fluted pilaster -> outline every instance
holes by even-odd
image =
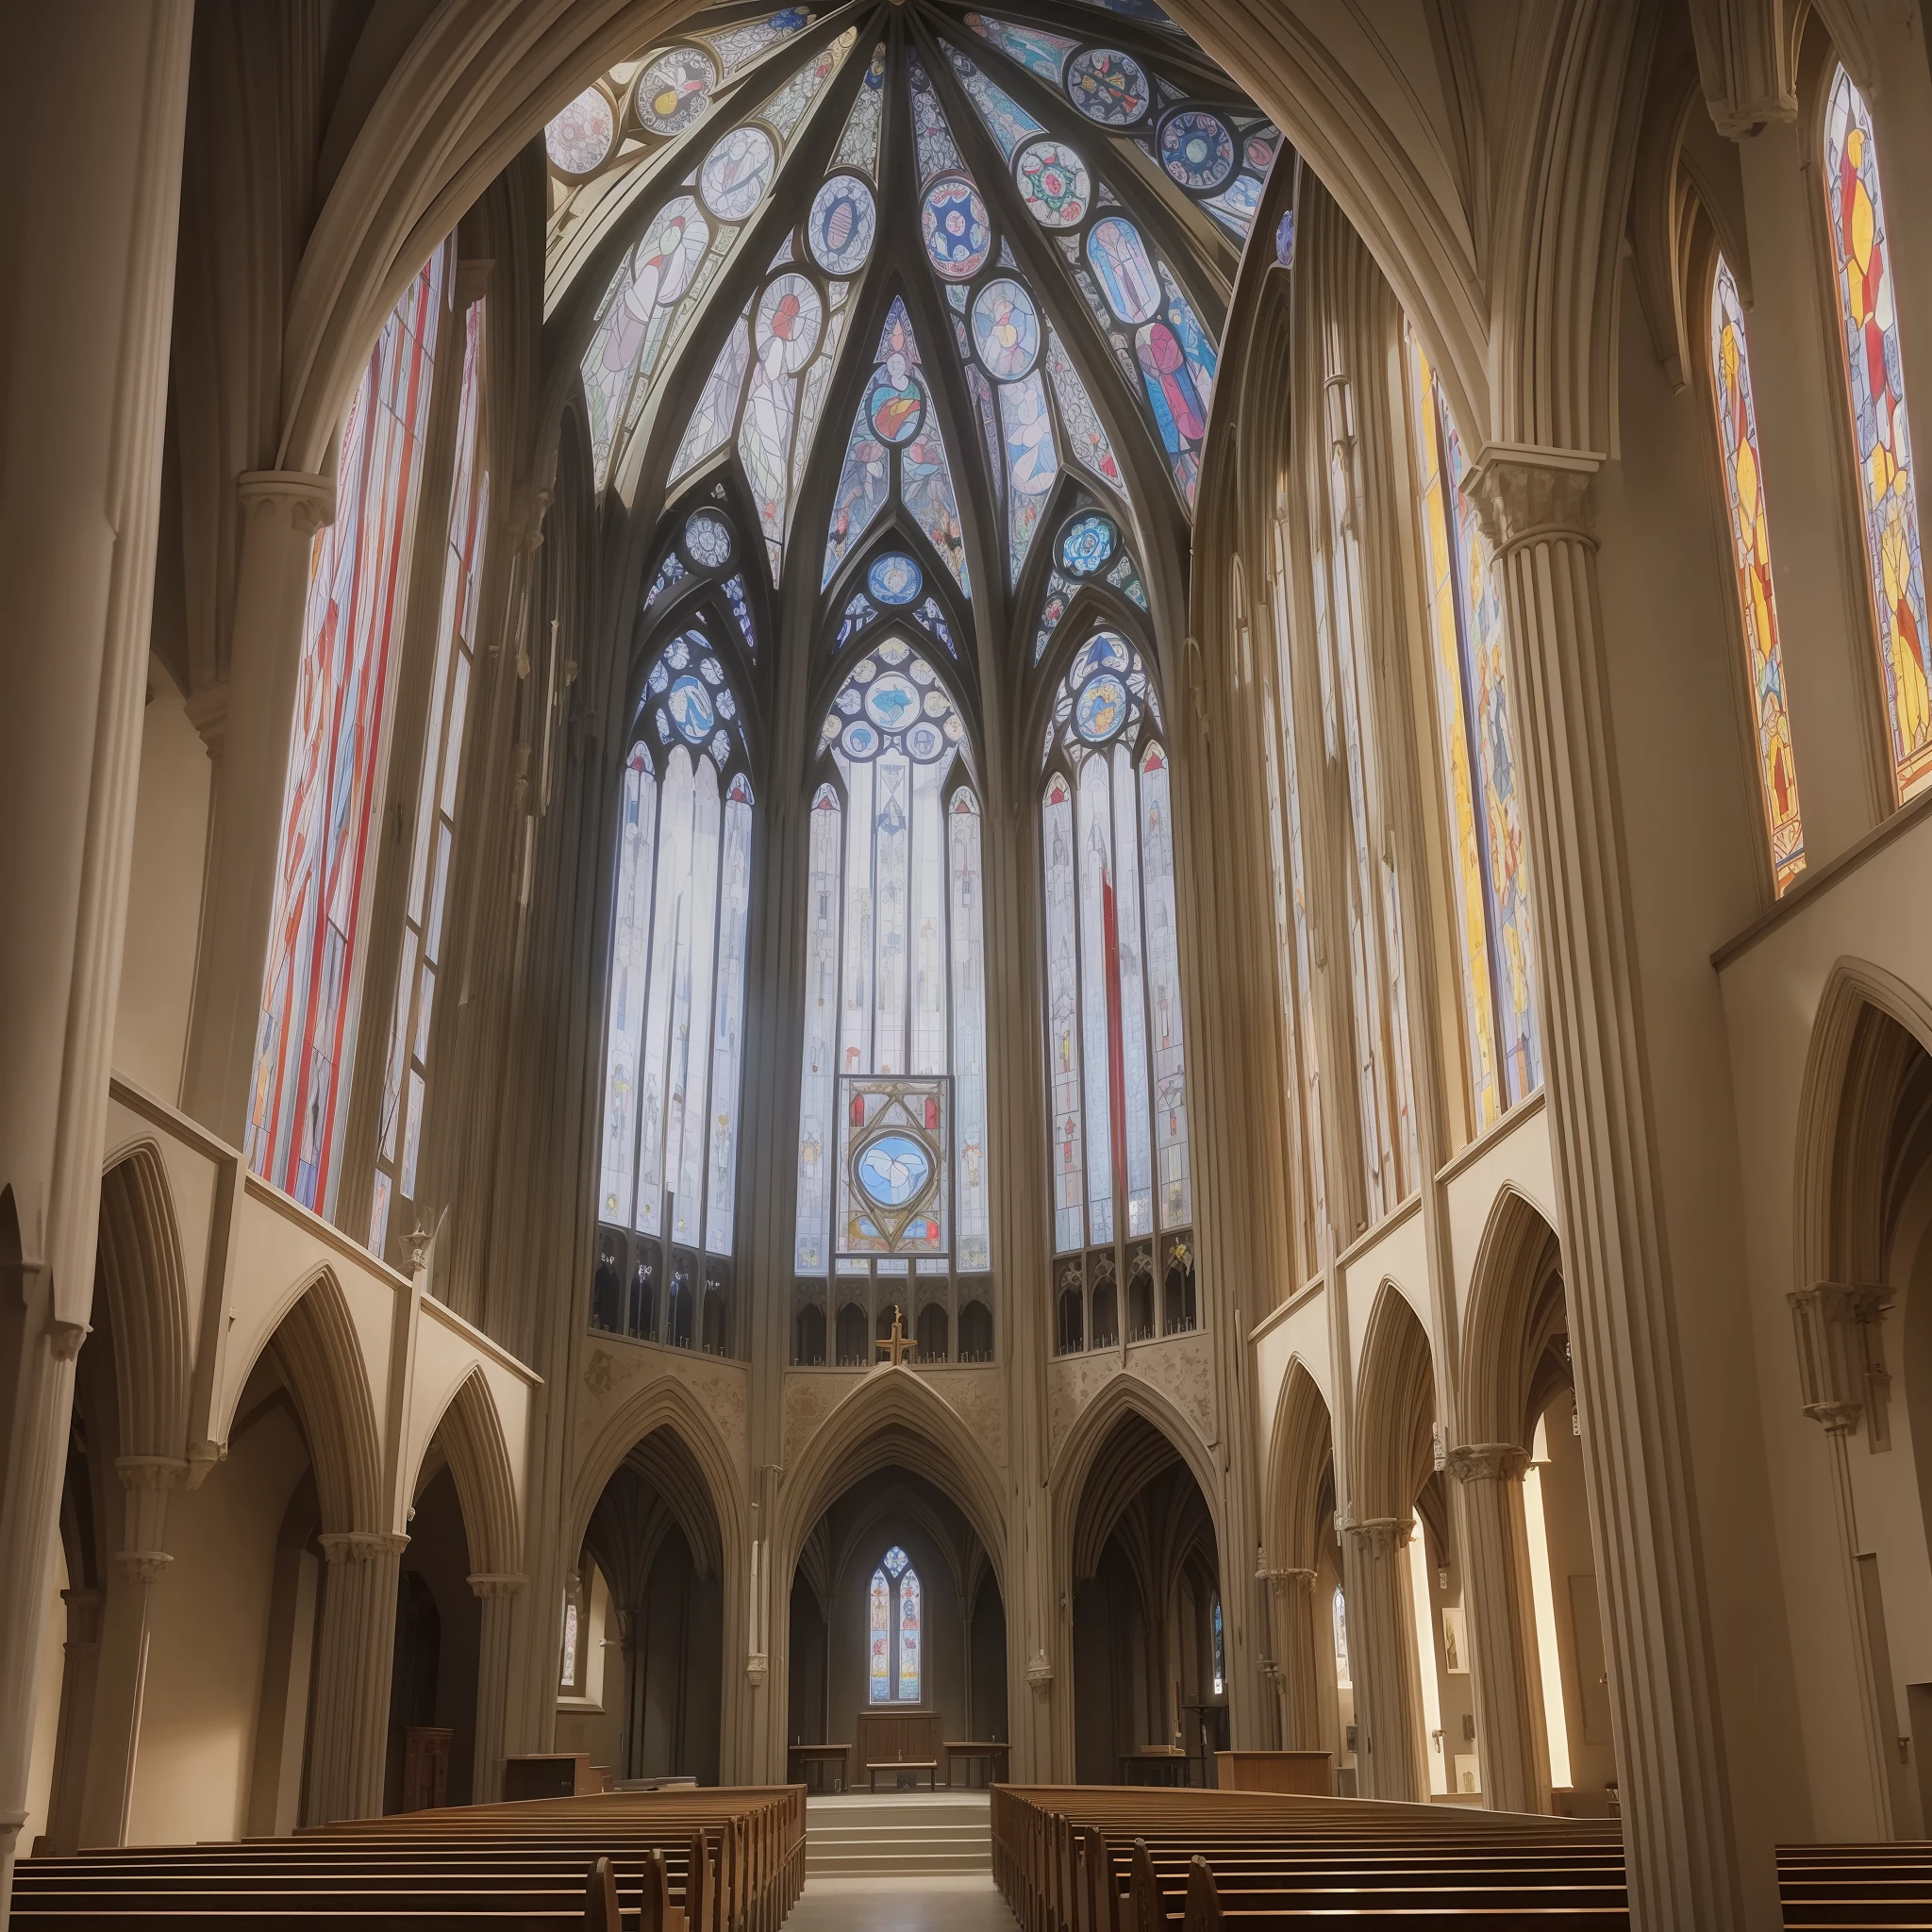
[[[1516,1445],[1493,1443],[1460,1447],[1449,1453],[1448,1467],[1458,1482],[1467,1629],[1471,1655],[1484,1802],[1492,1809],[1548,1812],[1552,1805],[1547,1735],[1541,1705],[1541,1667],[1529,1568],[1523,1482],[1529,1457]]]
[[[528,1580],[522,1574],[472,1574],[467,1580],[480,1603],[480,1631],[472,1803],[490,1803],[501,1799],[503,1788],[514,1610]]]
[[[1318,1699],[1320,1695],[1318,1629],[1315,1600],[1316,1572],[1308,1569],[1290,1569],[1269,1573],[1270,1598],[1274,1629],[1274,1654],[1281,1707],[1281,1748],[1315,1750],[1323,1748]]]
[[[1413,1601],[1407,1549],[1413,1526],[1407,1519],[1383,1518],[1348,1523],[1343,1537],[1350,1662],[1355,1694],[1358,1794],[1364,1798],[1426,1803],[1429,1794],[1425,1736],[1421,1705]]]
[[[317,1657],[309,1780],[305,1823],[316,1824],[379,1815],[382,1809],[394,1620],[400,1559],[407,1537],[376,1532],[326,1533],[320,1538],[326,1560],[321,1639]]]
[[[1675,1335],[1636,991],[1639,981],[1608,698],[1593,523],[1594,458],[1552,449],[1491,444],[1466,485],[1501,561],[1507,599],[1510,673],[1525,804],[1541,986],[1548,1115],[1586,1468],[1603,1575],[1617,1581],[1601,1598],[1634,1925],[1717,1932],[1742,1923],[1743,1908],[1715,1690],[1711,1624],[1703,1583],[1682,1370]]]

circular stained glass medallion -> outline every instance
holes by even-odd
[[[908,679],[899,673],[888,673],[875,680],[866,694],[865,708],[874,723],[886,732],[898,731],[919,714],[921,702],[918,693]]]
[[[1074,575],[1086,576],[1100,569],[1113,554],[1117,540],[1116,528],[1111,520],[1099,514],[1088,514],[1080,517],[1068,525],[1060,539],[1059,555],[1062,567]]]
[[[871,188],[856,175],[845,174],[832,175],[818,190],[808,216],[807,236],[814,259],[830,275],[844,275],[856,273],[868,260],[876,232],[876,206]]]
[[[1200,108],[1183,108],[1168,116],[1160,126],[1158,141],[1160,158],[1169,175],[1179,185],[1194,192],[1210,192],[1222,187],[1236,168],[1237,146],[1232,129],[1217,115]]]
[[[816,285],[807,276],[793,273],[779,275],[767,288],[758,304],[755,319],[755,343],[760,363],[767,366],[774,349],[784,373],[794,374],[804,367],[818,344],[822,331],[823,303]]]
[[[924,242],[931,262],[942,276],[952,280],[967,280],[984,265],[991,252],[991,233],[986,207],[974,184],[961,175],[944,175],[936,180],[924,198],[921,220]]]
[[[675,136],[689,127],[705,112],[718,75],[709,56],[697,47],[679,47],[663,54],[646,67],[636,84],[635,100],[639,120],[648,131],[662,136]]]
[[[873,725],[861,718],[853,720],[844,726],[843,746],[848,756],[860,759],[870,759],[879,748],[879,737]]]
[[[918,432],[924,413],[923,392],[904,357],[896,353],[875,371],[868,395],[868,418],[874,434],[888,444],[905,443]]]
[[[857,1183],[865,1195],[881,1208],[895,1209],[913,1204],[928,1186],[934,1170],[930,1155],[917,1139],[903,1132],[886,1132],[864,1144],[855,1162]]]
[[[712,730],[716,722],[712,701],[704,685],[694,676],[686,674],[674,680],[666,702],[674,724],[689,743],[699,744]]]
[[[899,606],[909,604],[918,597],[923,587],[923,575],[919,566],[910,557],[901,553],[891,553],[878,558],[871,567],[868,576],[868,584],[874,595],[886,604]]]
[[[1109,673],[1103,673],[1091,680],[1080,691],[1075,701],[1074,723],[1081,737],[1091,743],[1103,743],[1115,735],[1127,715],[1128,698],[1125,687],[1119,677]]]
[[[1001,277],[987,283],[975,300],[972,317],[974,340],[988,372],[998,380],[1021,378],[1035,365],[1041,343],[1040,321],[1033,303],[1024,287],[1010,278]]]
[[[762,198],[774,173],[776,157],[772,138],[760,126],[743,125],[727,132],[711,149],[699,173],[699,192],[707,208],[721,221],[737,223],[749,215]]]
[[[598,166],[608,151],[614,130],[614,116],[609,100],[598,87],[588,88],[545,126],[546,151],[552,163],[562,173],[580,175]]]
[[[1146,73],[1140,63],[1124,52],[1111,49],[1086,49],[1074,56],[1067,70],[1066,88],[1073,104],[1092,121],[1107,126],[1125,126],[1139,121],[1146,112],[1152,96]]]
[[[942,755],[946,748],[946,739],[939,724],[923,720],[908,730],[906,736],[906,747],[908,754],[915,760],[923,763],[929,762]]]
[[[1044,228],[1057,229],[1074,225],[1084,219],[1091,206],[1091,187],[1090,173],[1075,149],[1054,140],[1038,140],[1022,148],[1016,165],[1016,176],[1021,194],[1030,213]]]
[[[702,568],[713,569],[721,567],[728,560],[731,545],[730,530],[725,522],[712,511],[700,509],[689,518],[684,531],[685,547],[691,559]]]

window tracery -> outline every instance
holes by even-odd
[[[904,1549],[896,1545],[887,1551],[873,1575],[868,1597],[869,1700],[872,1704],[918,1703],[921,1699],[921,1652],[923,1629],[923,1605],[920,1580]]]

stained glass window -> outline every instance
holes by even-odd
[[[1714,280],[1711,317],[1713,386],[1749,678],[1761,793],[1771,845],[1775,891],[1780,895],[1804,867],[1803,833],[1773,582],[1769,530],[1743,316],[1736,282],[1727,263],[1720,257]]]
[[[385,1257],[392,1205],[415,1200],[432,1023],[440,970],[470,688],[474,674],[477,607],[489,511],[490,478],[477,448],[485,305],[473,303],[464,319],[464,351],[438,641],[415,816],[402,955],[382,1091],[369,1243],[375,1256]]]
[[[358,953],[365,936],[370,865],[387,742],[395,648],[400,637],[442,296],[443,251],[439,250],[403,295],[385,325],[347,412],[339,448],[336,518],[313,541],[263,989],[245,1135],[250,1168],[324,1215],[333,1212],[345,1113],[342,1074],[354,1058]]]
[[[807,971],[794,1262],[801,1276],[826,1276],[836,1257],[909,1252],[969,1274],[991,1267],[986,1139],[988,1123],[981,817],[959,711],[929,661],[900,633],[886,629],[851,667],[825,712],[818,742],[823,770],[808,817]],[[874,1228],[857,1245],[833,1199],[874,1139],[857,1089],[841,1100],[841,1077],[937,1095],[949,1079],[952,1118],[948,1141],[935,1096],[932,1117],[913,1121],[893,1155],[902,1172],[938,1187],[929,1241],[879,1241]]]
[[[921,1692],[922,1593],[919,1578],[905,1551],[896,1545],[888,1550],[874,1574],[869,1594],[869,1688],[871,1703],[919,1703]]]
[[[1903,802],[1932,779],[1932,655],[1895,291],[1870,107],[1842,67],[1833,75],[1825,116],[1824,162],[1866,550],[1897,793]]]
[[[1079,646],[1058,686],[1047,742],[1042,813],[1047,1058],[1056,1249],[1061,1252],[1139,1240],[1183,1227],[1192,1220],[1170,779],[1146,670],[1136,648],[1119,632],[1102,629]]]
[[[1477,1132],[1541,1086],[1541,1071],[1528,880],[1507,688],[1501,578],[1461,484],[1466,471],[1458,439],[1427,356],[1411,330],[1409,340],[1425,587],[1429,612],[1464,1008],[1466,1053]]]
[[[727,1257],[732,1254],[754,807],[741,712],[729,675],[703,629],[689,629],[665,643],[649,674],[621,781],[598,1218],[612,1227]]]

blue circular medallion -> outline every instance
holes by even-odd
[[[872,189],[857,175],[842,173],[829,177],[817,192],[808,218],[807,234],[815,259],[828,274],[849,276],[862,267],[870,256],[876,230],[876,209]]]
[[[1170,176],[1182,187],[1195,192],[1210,192],[1223,186],[1237,166],[1237,148],[1233,131],[1219,116],[1201,108],[1182,108],[1168,116],[1159,129],[1158,143],[1161,161]]]
[[[865,1145],[856,1160],[856,1178],[862,1192],[878,1207],[892,1210],[910,1205],[924,1191],[933,1171],[930,1156],[917,1139],[901,1131],[883,1133]]]
[[[876,559],[868,573],[868,585],[874,596],[887,605],[903,606],[911,603],[919,596],[923,588],[923,575],[915,560],[903,553],[891,553]]]
[[[991,251],[991,232],[986,207],[974,184],[962,175],[942,175],[926,192],[922,208],[922,235],[930,259],[941,276],[951,280],[970,279],[985,263]]]
[[[1074,724],[1081,737],[1091,743],[1100,744],[1113,737],[1125,720],[1128,707],[1127,691],[1122,681],[1110,673],[1103,673],[1081,690],[1075,703]]]
[[[701,743],[711,731],[715,722],[713,703],[704,685],[697,677],[687,674],[676,678],[672,684],[667,702],[674,724],[687,741],[692,744]]]
[[[1112,520],[1098,514],[1087,514],[1076,519],[1067,526],[1061,537],[1059,554],[1062,568],[1076,575],[1089,575],[1101,568],[1113,554],[1118,537]]]

